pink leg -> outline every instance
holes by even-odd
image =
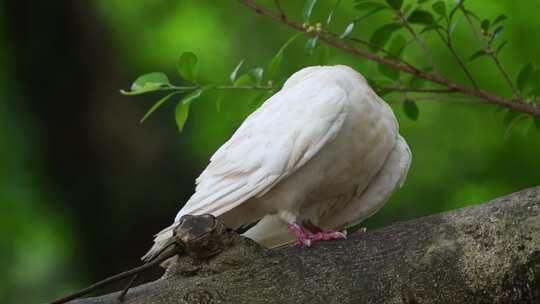
[[[299,244],[304,245],[309,247],[314,242],[336,239],[346,239],[346,233],[337,231],[330,230],[326,230],[311,223],[312,222],[307,222],[304,226],[307,228],[305,228],[295,223],[288,226],[291,231],[296,235]]]
[[[308,221],[305,225],[306,228],[313,233],[310,237],[311,240],[316,242],[317,241],[329,240],[336,239],[345,239],[346,237],[346,233],[332,230],[326,230]]]
[[[304,228],[299,225],[295,223],[287,225],[289,229],[297,238],[297,240],[298,244],[310,247],[312,242],[309,234]]]
[[[322,230],[324,231],[320,232],[314,234],[310,236],[311,240],[315,242],[318,241],[322,241],[336,239],[346,239],[346,233],[337,231],[329,230]]]

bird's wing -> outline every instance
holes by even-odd
[[[301,167],[329,142],[333,140],[341,129],[346,116],[347,93],[337,85],[314,79],[297,86],[291,86],[278,92],[247,118],[229,140],[217,150],[211,158],[210,163],[197,179],[195,193],[177,215],[174,223],[157,234],[154,240],[154,244],[142,260],[150,260],[164,247],[173,235],[173,231],[179,220],[185,214],[203,214],[208,213],[218,216],[236,207],[251,198],[262,196],[280,181],[293,173]],[[247,222],[242,224],[248,224],[249,219],[241,219]]]
[[[267,101],[260,108],[247,118],[231,138],[212,156],[210,163],[197,180],[196,192],[178,214],[176,220],[185,214],[199,214],[208,213],[218,216],[234,208],[250,198],[262,196],[281,180],[290,175],[312,158],[325,144],[333,140],[340,130],[346,115],[345,109],[347,94],[338,86],[331,84],[326,85],[320,81],[311,81],[300,86],[295,86],[279,92]]]
[[[338,228],[354,226],[375,213],[382,207],[394,192],[404,184],[412,159],[412,154],[409,147],[403,137],[398,134],[395,146],[389,154],[383,166],[370,182],[367,188],[355,199],[337,213],[326,219],[321,219],[321,223],[323,227]]]

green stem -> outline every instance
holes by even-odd
[[[434,72],[438,74],[438,72],[431,53],[427,47],[424,41],[418,36],[414,30],[409,24],[404,16],[401,12],[402,11],[396,11],[397,15],[402,24],[409,32],[414,39],[422,49],[427,57],[432,68]]]
[[[478,89],[479,87],[469,70],[466,67],[466,66],[459,56],[455,50],[449,36],[446,40],[440,31],[437,29],[436,31],[439,36],[443,42],[448,48],[469,80],[472,84],[475,89]]]
[[[478,32],[471,19],[471,18],[464,7],[463,2],[459,7],[461,11],[465,17],[470,27],[477,39],[481,44],[483,48],[486,53],[493,61],[499,70],[505,80],[512,91],[514,95],[518,100],[519,102],[523,102],[523,99],[519,91],[514,85],[508,74],[498,59],[495,53],[491,48],[490,44],[485,41]]]

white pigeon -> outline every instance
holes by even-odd
[[[143,259],[148,260],[155,256],[173,236],[173,231],[182,216],[188,214],[196,215],[209,213],[221,219],[231,229],[259,222],[247,231],[244,235],[269,248],[290,243],[296,239],[301,243],[308,245],[313,241],[345,237],[341,233],[334,231],[358,223],[372,215],[381,208],[393,192],[404,183],[411,161],[411,153],[407,144],[398,131],[398,123],[389,105],[372,90],[363,76],[351,68],[343,65],[307,67],[293,74],[285,83],[282,89],[267,100],[245,120],[228,141],[221,146],[211,158],[208,166],[197,179],[195,192],[177,215],[173,224],[156,235],[153,246]]]

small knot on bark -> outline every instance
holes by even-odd
[[[187,276],[202,276],[220,273],[226,270],[251,264],[255,260],[266,254],[266,249],[262,247],[253,241],[238,234],[234,231],[228,228],[219,220],[213,216],[208,214],[202,215],[187,215],[181,218],[181,222],[175,230],[175,240],[185,246],[185,256],[176,256],[163,263],[161,266],[167,269],[163,277],[169,277],[174,275]]]

